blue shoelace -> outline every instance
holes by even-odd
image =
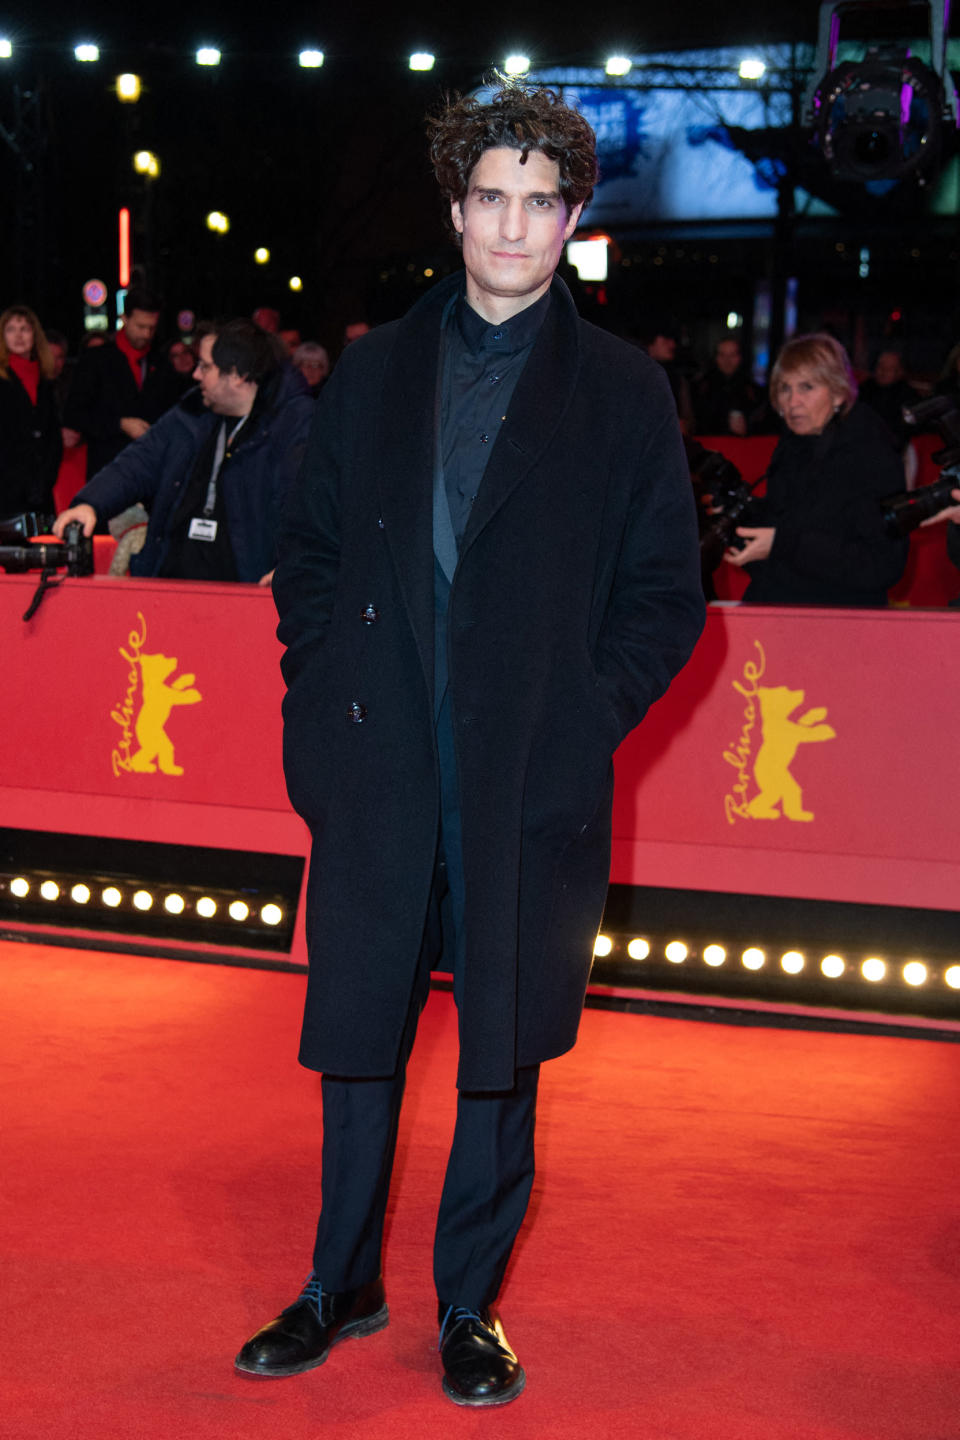
[[[452,1328],[463,1319],[475,1319],[481,1324],[485,1324],[479,1310],[463,1306],[450,1305],[447,1309],[441,1324],[438,1345],[438,1350],[442,1348],[448,1327]]]

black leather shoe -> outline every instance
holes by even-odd
[[[508,1403],[520,1395],[525,1383],[525,1374],[507,1341],[499,1318],[492,1317],[489,1310],[450,1306],[440,1314],[441,1325],[439,1347],[444,1368],[443,1390],[456,1405],[489,1406]]]
[[[334,1345],[345,1339],[370,1335],[385,1327],[389,1320],[382,1277],[354,1290],[337,1293],[324,1292],[312,1273],[298,1299],[277,1317],[262,1328],[244,1345],[235,1360],[236,1369],[246,1374],[263,1377],[285,1377],[301,1373],[321,1365]]]

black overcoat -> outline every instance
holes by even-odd
[[[470,1089],[508,1088],[516,1065],[531,1065],[564,1052],[574,1043],[608,881],[613,750],[686,661],[703,625],[695,512],[672,399],[660,368],[644,354],[580,320],[566,287],[554,280],[553,299],[494,446],[463,540],[448,609],[448,659],[461,797],[466,900],[466,977],[460,1012],[460,1087]],[[310,969],[300,1059],[306,1066],[346,1075],[383,1075],[393,1070],[416,967],[432,878],[438,831],[438,767],[434,730],[434,574],[431,494],[440,313],[460,277],[439,284],[402,321],[381,327],[346,351],[322,395],[305,463],[288,505],[274,587],[285,647],[284,760],[291,801],[310,824],[314,840],[306,905]]]

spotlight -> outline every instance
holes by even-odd
[[[122,898],[120,890],[113,886],[108,886],[102,891],[101,896],[102,903],[109,908],[116,908],[121,904]]]
[[[321,68],[324,62],[324,51],[316,49],[304,49],[299,54],[298,59],[299,65],[303,68]]]
[[[199,899],[196,904],[196,912],[203,918],[211,918],[217,913],[217,904],[211,897],[205,896]]]
[[[764,966],[766,957],[764,951],[757,947],[750,947],[742,953],[741,960],[744,967],[755,972]]]
[[[71,898],[75,903],[82,904],[88,903],[91,897],[91,892],[88,886],[82,883],[78,883],[73,885],[70,892]]]
[[[820,968],[823,974],[829,978],[838,978],[844,974],[846,966],[842,957],[834,954],[831,954],[824,957],[821,962]]]
[[[726,324],[727,329],[734,330],[742,328],[743,324],[743,315],[735,311],[731,311],[727,313]]]
[[[895,182],[909,175],[919,176],[938,161],[945,103],[943,80],[915,55],[883,55],[877,47],[869,47],[863,61],[844,61],[824,76],[813,95],[811,111],[817,142],[834,177],[847,180]]]
[[[928,971],[926,965],[918,961],[911,961],[904,966],[902,974],[907,984],[915,987],[924,984],[928,977]]]
[[[249,908],[245,902],[238,900],[231,902],[228,908],[228,912],[231,918],[237,921],[243,921],[247,919],[250,912]]]
[[[218,66],[221,59],[221,54],[220,50],[214,47],[201,47],[196,52],[196,63],[201,66]]]
[[[593,954],[596,956],[607,956],[612,952],[613,946],[613,940],[608,936],[603,934],[599,934],[595,941]]]
[[[277,925],[283,920],[283,912],[280,907],[275,904],[267,904],[261,908],[260,917],[264,923],[272,926]]]
[[[254,253],[254,259],[257,264],[262,265],[269,263],[270,257],[270,250],[266,247],[261,246],[256,249]]]
[[[685,943],[677,940],[668,943],[665,948],[664,953],[667,960],[674,964],[681,964],[686,959],[689,952]]]
[[[11,894],[18,898],[24,898],[29,894],[30,886],[28,881],[23,877],[16,877],[11,880],[9,887]]]
[[[869,957],[861,964],[861,973],[867,981],[875,983],[882,981],[885,977],[887,968],[885,962],[877,957]]]
[[[717,944],[711,944],[704,948],[702,956],[705,963],[712,967],[717,967],[723,964],[726,958],[726,953],[725,948]]]
[[[125,73],[116,77],[115,87],[118,100],[124,103],[135,103],[139,101],[141,94],[141,79],[137,74]]]
[[[428,52],[413,52],[409,58],[409,68],[411,71],[424,72],[429,72],[434,68],[435,60],[435,56]]]
[[[781,967],[786,973],[795,975],[801,973],[805,966],[805,958],[799,951],[788,951],[783,954],[780,961]]]
[[[621,77],[627,75],[630,71],[632,67],[632,62],[628,57],[621,55],[615,55],[608,58],[605,65],[605,72],[608,76],[615,77]]]
[[[44,880],[40,887],[40,894],[43,899],[50,901],[54,901],[59,897],[60,891],[59,887],[55,881],[51,880]]]
[[[8,59],[12,58],[13,50],[12,44],[9,39],[3,38],[0,41],[0,59]]]
[[[290,290],[297,292],[301,291],[303,287],[303,283],[302,279],[298,274],[290,277],[288,284]]]
[[[646,939],[640,938],[634,938],[628,943],[627,952],[629,957],[635,960],[641,961],[647,958],[650,953],[650,944]]]
[[[507,76],[518,76],[526,74],[529,71],[531,63],[529,57],[519,54],[511,54],[506,57],[504,64],[504,71]]]
[[[153,896],[145,890],[140,889],[133,894],[133,905],[139,910],[144,912],[150,910],[153,905]]]
[[[82,63],[96,63],[99,59],[99,49],[97,45],[89,43],[81,43],[74,47],[74,53],[76,60]]]
[[[168,913],[175,915],[182,914],[185,908],[185,902],[182,896],[176,893],[172,893],[165,897],[164,902],[164,907]]]
[[[757,57],[745,57],[740,61],[738,72],[741,79],[753,81],[761,80],[766,71],[766,64]]]

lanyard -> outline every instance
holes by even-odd
[[[208,485],[204,507],[202,512],[205,517],[212,517],[216,506],[218,477],[228,448],[232,444],[238,433],[248,417],[245,415],[239,418],[228,439],[226,421],[222,422],[218,433],[213,465]]]

